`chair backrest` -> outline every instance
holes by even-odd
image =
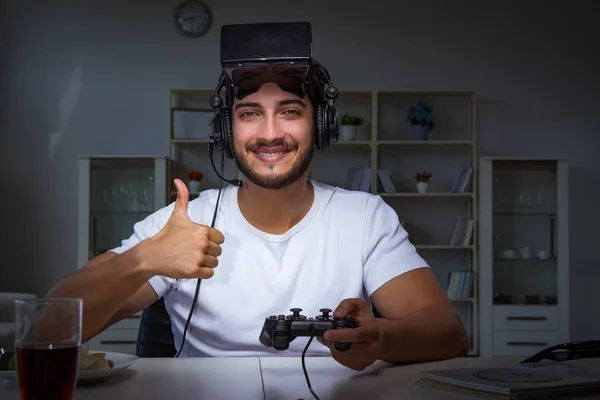
[[[168,313],[165,307],[164,300],[162,297],[151,305],[143,310],[142,312],[136,345],[136,355],[139,357],[154,357],[171,358],[175,356],[176,352],[171,326],[171,321]]]

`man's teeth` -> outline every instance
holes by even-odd
[[[283,155],[287,153],[285,152],[257,152],[258,155],[265,157],[278,157]]]

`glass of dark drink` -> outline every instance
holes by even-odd
[[[74,394],[79,366],[79,351],[81,343],[82,300],[75,298],[43,298],[39,299],[15,300],[15,335],[16,367],[21,400],[71,400]]]

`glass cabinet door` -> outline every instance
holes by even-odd
[[[155,211],[165,206],[166,198],[166,157],[97,157],[91,156],[79,158],[79,236],[80,240],[78,264],[79,268],[96,256],[120,245],[122,240],[132,235],[134,223],[142,220]]]
[[[495,305],[504,304],[553,305],[557,303],[558,288],[557,247],[557,162],[553,160],[494,160],[492,167],[492,181],[493,289],[493,301]]]

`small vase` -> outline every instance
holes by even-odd
[[[428,182],[424,182],[420,181],[421,182],[417,182],[416,185],[418,193],[426,193],[428,189]]]
[[[428,139],[429,133],[431,128],[429,126],[423,125],[412,125],[413,140],[420,141],[427,141]]]
[[[201,186],[201,181],[195,180],[192,180],[188,181],[188,188],[190,192],[194,192],[196,193],[200,192]]]
[[[354,125],[341,125],[339,128],[339,140],[342,141],[352,141],[356,140],[358,131],[358,126]]]

